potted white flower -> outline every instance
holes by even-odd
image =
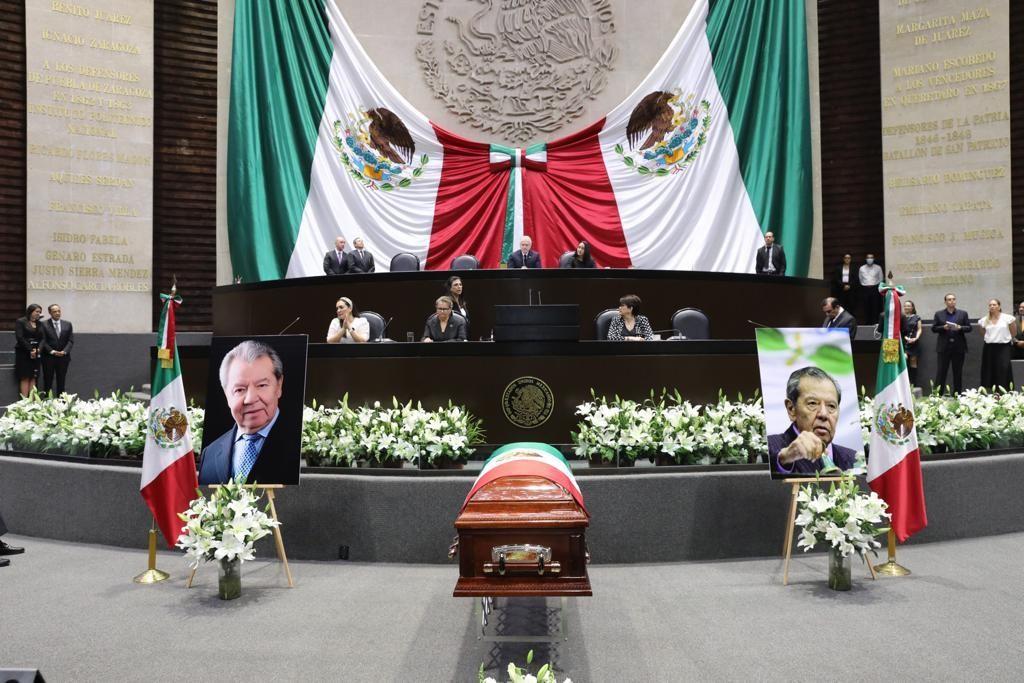
[[[889,530],[887,526],[880,526],[890,517],[886,512],[887,504],[873,492],[869,494],[862,493],[853,475],[847,475],[839,482],[832,482],[827,491],[818,480],[801,486],[797,499],[798,507],[797,525],[803,528],[798,544],[806,552],[821,543],[828,545],[828,586],[834,590],[850,590],[852,584],[849,558],[856,553],[865,562],[867,552],[877,555],[875,551],[881,544],[874,537]]]
[[[189,509],[178,515],[185,524],[176,546],[183,548],[194,569],[203,561],[219,561],[219,598],[226,600],[237,598],[241,592],[240,564],[254,558],[254,543],[272,532],[279,522],[271,518],[257,506],[260,496],[242,482],[232,481],[228,484],[215,488],[209,500],[199,492],[199,497],[191,502]]]
[[[559,683],[549,663],[539,669],[536,675],[530,674],[526,667],[521,668],[510,662],[507,669],[509,683]],[[489,677],[485,677],[483,663],[478,672],[478,683],[498,683],[496,679]],[[527,655],[527,668],[532,663],[534,650],[530,650]],[[572,683],[571,678],[565,678],[561,683]]]

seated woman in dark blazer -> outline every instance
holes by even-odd
[[[596,264],[591,254],[591,249],[589,243],[585,240],[578,243],[573,258],[569,261],[568,268],[597,268]]]
[[[467,337],[465,319],[458,314],[452,315],[453,303],[448,296],[442,296],[435,301],[435,313],[427,319],[422,340],[424,342],[466,341]]]
[[[639,314],[641,299],[635,295],[627,295],[620,298],[619,311],[619,316],[613,319],[610,325],[607,340],[612,341],[647,341],[653,339],[653,331],[647,317]]]
[[[467,304],[463,295],[463,283],[460,276],[454,275],[447,279],[445,286],[445,296],[447,296],[453,301],[453,313],[460,315],[465,319],[468,326],[469,318]]]

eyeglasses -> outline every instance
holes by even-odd
[[[451,310],[451,308],[439,307],[437,307],[436,310],[442,312]]]

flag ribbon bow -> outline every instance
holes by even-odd
[[[900,321],[901,305],[900,296],[905,294],[905,289],[901,286],[895,285],[889,282],[879,284],[878,290],[885,299],[884,305],[885,319],[881,332],[883,337],[881,350],[883,363],[894,364],[899,362],[902,339],[900,327]]]
[[[175,331],[175,322],[174,309],[182,303],[182,299],[174,294],[176,290],[172,289],[172,294],[160,294],[161,301],[164,302],[165,314],[161,316],[161,326],[158,332],[158,347],[157,356],[163,368],[172,368],[174,364]]]
[[[535,171],[547,171],[547,143],[538,143],[524,149],[507,147],[496,144],[490,144],[490,171],[496,173],[510,169],[501,254],[501,261],[506,262],[514,247],[514,238],[516,233],[523,234],[522,168],[526,168]]]

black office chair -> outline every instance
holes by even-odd
[[[392,272],[411,272],[420,270],[420,260],[416,255],[409,253],[398,253],[391,260],[389,270]]]
[[[565,252],[559,257],[558,264],[560,269],[565,269],[570,268],[571,262],[575,255],[575,250],[570,250]]]
[[[671,319],[671,326],[677,332],[677,336],[684,337],[689,340],[696,339],[710,339],[710,322],[707,316],[701,309],[689,307],[676,310]]]
[[[473,254],[463,254],[456,257],[451,261],[450,270],[474,270],[479,268],[479,261]]]
[[[377,313],[372,311],[362,311],[361,316],[369,322],[370,334],[368,341],[373,342],[381,340],[385,325],[386,325],[384,317]]]
[[[618,309],[606,309],[595,317],[595,339],[604,341],[608,339],[608,334],[611,323],[619,314]]]

